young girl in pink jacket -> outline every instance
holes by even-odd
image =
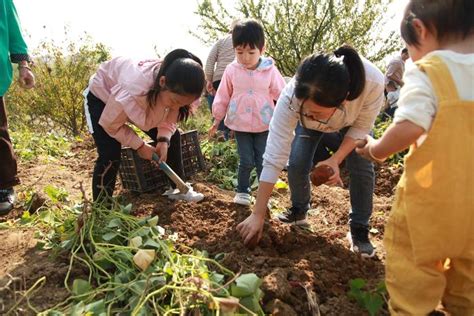
[[[232,31],[232,40],[236,56],[236,60],[227,66],[216,94],[213,105],[213,111],[214,123],[209,132],[212,136],[215,132],[223,118],[226,126],[234,132],[239,156],[238,181],[237,192],[234,198],[235,203],[247,206],[251,204],[250,185],[250,172],[255,166],[259,177],[262,169],[262,157],[265,149],[269,126],[274,111],[274,100],[277,100],[285,84],[283,77],[275,66],[272,59],[262,56],[265,49],[265,41],[263,28],[256,20],[245,20],[238,23]]]
[[[93,199],[96,200],[112,196],[121,159],[121,146],[128,146],[137,151],[141,158],[151,160],[155,151],[163,162],[170,156],[170,166],[180,177],[184,177],[180,144],[180,135],[177,129],[177,122],[188,119],[191,104],[199,98],[205,85],[204,73],[200,59],[184,49],[176,49],[168,54],[163,60],[149,60],[137,62],[121,57],[115,58],[100,65],[99,69],[91,79],[88,88],[85,92],[85,110],[88,125],[97,146],[98,155],[93,174]],[[157,142],[156,146],[149,145],[133,131],[129,124],[135,125]],[[190,190],[188,195],[169,196],[172,198],[198,201],[202,199],[203,195]]]

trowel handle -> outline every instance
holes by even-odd
[[[189,191],[189,187],[186,184],[170,167],[166,162],[159,162],[159,166],[162,171],[175,183],[180,192],[180,193],[185,194]],[[152,158],[154,161],[158,162],[159,160],[159,156],[155,153],[153,153]]]

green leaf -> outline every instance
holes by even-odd
[[[72,292],[74,295],[75,296],[80,296],[85,294],[91,291],[92,288],[88,281],[81,279],[76,279],[73,281]]]
[[[106,308],[105,303],[103,299],[100,300],[95,302],[93,302],[85,306],[85,311],[88,312],[92,312],[94,316],[96,315],[100,315],[100,316],[104,315],[105,316],[106,314]]]
[[[135,235],[143,237],[149,235],[150,233],[150,229],[152,228],[148,227],[141,227],[140,229],[136,231]],[[146,224],[146,221],[145,222]]]
[[[375,316],[379,312],[382,307],[384,303],[384,302],[383,298],[380,295],[376,294],[372,294],[374,295],[369,295],[369,296],[366,302],[366,306],[365,306],[371,316]]]
[[[42,240],[38,240],[35,246],[35,247],[37,250],[41,250],[45,249],[46,243],[46,242]]]
[[[121,261],[125,263],[129,263],[131,262],[133,258],[133,254],[129,251],[125,250],[119,250],[114,253],[114,257]]]
[[[159,217],[157,216],[152,217],[151,219],[147,220],[148,225],[152,227],[156,226],[158,223]]]
[[[123,207],[122,205],[121,208],[122,213],[127,214],[127,215],[131,214],[132,208],[132,204],[129,204],[125,206]]]
[[[239,277],[235,280],[235,284],[231,285],[231,295],[239,298],[247,296],[254,294],[262,283],[261,279],[253,273],[244,274]]]
[[[49,210],[43,212],[41,212],[39,216],[40,219],[45,223],[52,226],[56,224],[56,221],[53,213]]]
[[[141,280],[134,282],[130,285],[130,289],[136,293],[136,294],[141,295],[144,293],[147,284],[145,280]]]
[[[102,237],[103,240],[106,241],[110,241],[116,237],[118,236],[118,234],[114,232],[111,232],[104,234]]]
[[[72,316],[82,316],[84,314],[85,310],[85,306],[83,302],[81,301],[72,307],[70,314]]]
[[[387,293],[386,285],[384,281],[380,281],[382,282],[378,283],[376,290],[379,293],[385,293],[383,294]]]
[[[115,218],[111,220],[106,227],[109,228],[121,227],[122,223],[121,219]]]
[[[351,289],[361,289],[366,285],[366,281],[365,280],[360,278],[358,278],[350,280],[349,284]]]
[[[51,200],[55,203],[65,201],[67,200],[68,193],[63,189],[54,187],[53,185],[47,185],[44,189],[44,191]]]
[[[158,288],[163,286],[166,285],[167,281],[165,276],[158,276],[150,278],[150,283],[151,283],[153,287],[157,287]]]
[[[210,280],[216,283],[220,284],[224,281],[224,277],[225,278],[223,274],[218,273],[214,272],[212,272],[210,276]]]
[[[173,270],[169,262],[166,262],[163,268],[163,271],[169,275],[173,275]]]
[[[31,216],[29,211],[24,211],[21,217],[21,222],[23,223],[27,223],[31,221]]]
[[[161,248],[160,244],[151,238],[150,238],[146,240],[146,241],[142,246],[143,248],[148,249],[159,249]]]
[[[256,312],[260,309],[260,305],[258,300],[255,296],[251,295],[240,299],[240,304],[241,304],[249,309],[254,312]],[[243,312],[243,310],[240,311]]]

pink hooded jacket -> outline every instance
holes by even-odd
[[[285,81],[271,58],[262,57],[258,66],[255,70],[248,70],[236,61],[233,62],[227,66],[224,73],[213,103],[212,112],[217,124],[225,117],[224,123],[229,129],[237,131],[257,133],[267,131],[273,114],[274,107],[274,100],[277,100],[281,92],[285,85]]]

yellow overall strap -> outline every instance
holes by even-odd
[[[450,72],[448,68],[441,58],[434,56],[429,56],[431,57],[421,59],[416,62],[415,63],[421,71],[425,72],[429,78],[432,84],[437,97],[439,102],[450,100],[458,100],[459,96],[458,92],[453,80]]]

